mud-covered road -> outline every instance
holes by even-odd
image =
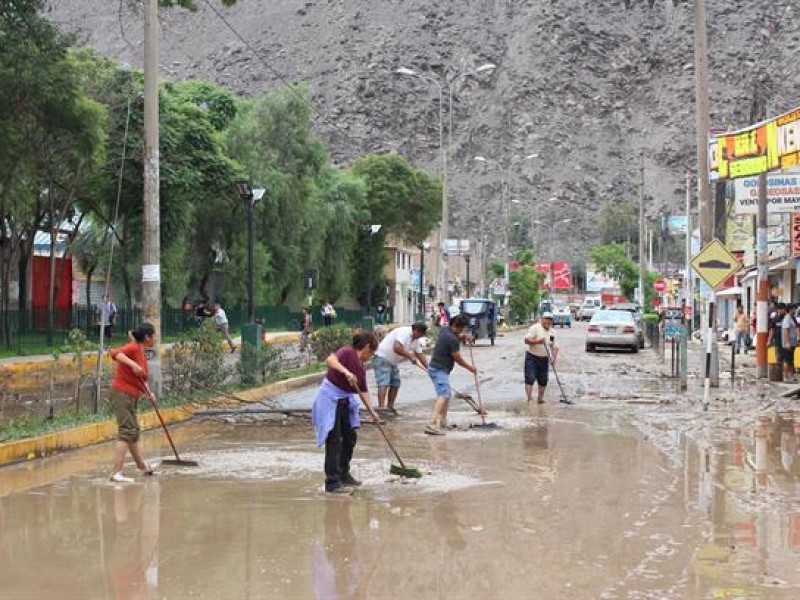
[[[545,406],[526,406],[522,381],[523,331],[507,333],[494,346],[475,347],[483,399],[498,430],[469,429],[480,420],[465,403],[453,403],[450,420],[461,427],[440,438],[421,433],[434,395],[426,375],[405,365],[397,417],[386,425],[404,461],[426,473],[421,480],[405,483],[388,476],[391,457],[375,426],[362,427],[352,472],[365,483],[351,498],[324,494],[321,453],[307,419],[222,417],[175,427],[176,443],[200,467],[166,469],[155,479],[120,486],[106,482],[111,448],[105,445],[3,470],[0,474],[0,598],[543,598],[800,598],[800,545],[799,426],[785,414],[760,424],[755,437],[747,426],[746,406],[738,411],[723,399],[704,412],[691,391],[683,394],[663,374],[663,362],[652,352],[587,354],[584,350],[585,323],[558,332],[563,350],[558,374],[574,407],[557,403],[560,392],[553,377]],[[284,407],[309,408],[316,390],[306,389],[278,399]],[[146,455],[167,457],[168,451],[158,431],[146,434]],[[471,376],[457,367],[453,386],[476,396]]]

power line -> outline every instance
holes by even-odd
[[[245,45],[250,51],[277,79],[283,83],[292,94],[304,104],[323,122],[331,127],[355,145],[359,146],[360,142],[350,136],[336,124],[318,110],[307,98],[297,91],[295,83],[290,82],[286,76],[270,64],[262,55],[230,22],[209,0],[203,0],[204,3],[227,28],[233,33],[235,37]]]

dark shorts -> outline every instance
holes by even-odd
[[[794,361],[794,348],[788,348],[780,347],[780,356],[783,363],[793,365]]]
[[[546,357],[533,356],[530,352],[526,352],[524,369],[525,385],[532,385],[536,383],[544,388],[548,383],[549,363],[549,359]]]
[[[140,429],[138,423],[136,413],[137,398],[116,389],[111,389],[109,395],[109,400],[114,411],[118,427],[118,440],[133,443],[138,441],[140,433]]]

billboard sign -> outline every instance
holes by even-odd
[[[552,289],[570,289],[573,287],[572,283],[571,262],[552,262]]]
[[[709,179],[713,181],[753,176],[779,169],[788,169],[800,164],[800,107],[777,117],[740,130],[709,136]]]
[[[788,213],[800,211],[800,175],[787,174],[785,175],[772,175],[767,177],[767,210],[771,213],[779,212]],[[735,180],[735,213],[742,215],[756,215],[758,211],[758,177],[748,177]]]
[[[595,266],[591,263],[587,263],[586,268],[586,291],[598,293],[603,291],[605,289],[618,287],[618,283],[612,278],[595,270]]]

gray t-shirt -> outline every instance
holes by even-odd
[[[460,350],[460,340],[449,326],[443,327],[439,330],[437,341],[433,350],[430,366],[439,369],[451,372],[454,367],[455,362],[452,355]]]

